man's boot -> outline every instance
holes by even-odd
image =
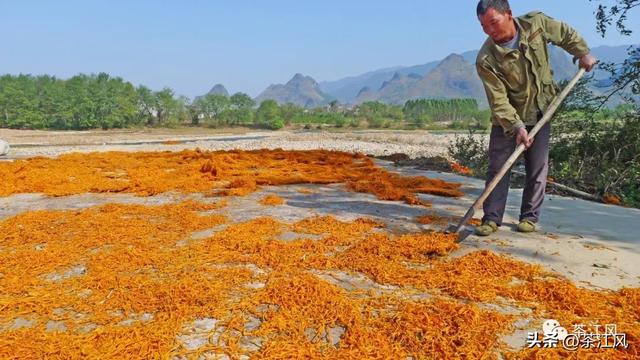
[[[489,220],[484,222],[479,226],[475,228],[475,234],[481,236],[487,236],[491,234],[496,231],[497,231],[498,227],[496,223],[493,221]]]
[[[517,231],[520,232],[526,233],[535,232],[536,228],[535,223],[527,219],[522,219],[519,223],[517,227]]]

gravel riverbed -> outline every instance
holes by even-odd
[[[447,156],[447,145],[457,136],[453,134],[436,134],[426,131],[363,131],[341,132],[313,131],[264,131],[239,133],[227,131],[220,133],[196,129],[172,131],[170,129],[135,131],[101,131],[55,132],[1,129],[0,137],[11,144],[11,151],[4,159],[13,159],[40,156],[51,157],[70,152],[119,151],[174,151],[197,148],[205,150],[233,150],[274,149],[278,148],[296,150],[324,149],[381,156],[402,153],[412,158],[439,156]]]

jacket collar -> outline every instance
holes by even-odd
[[[528,38],[532,24],[523,17],[513,17],[514,21],[517,27],[520,34],[520,44],[528,44]],[[495,57],[498,61],[502,61],[508,56],[516,51],[515,49],[511,49],[505,48],[496,43],[489,36],[488,40],[490,45],[489,50],[493,53]]]

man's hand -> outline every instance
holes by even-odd
[[[589,53],[580,58],[579,61],[579,66],[580,68],[584,68],[587,72],[589,72],[593,69],[597,62],[597,59]]]
[[[529,135],[527,129],[524,127],[520,127],[522,128],[519,128],[516,134],[516,141],[517,145],[523,144],[525,145],[525,149],[527,149],[532,145],[533,141],[533,139],[529,139]]]

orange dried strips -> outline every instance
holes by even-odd
[[[375,165],[372,160],[362,155],[319,150],[309,151],[262,150],[250,151],[221,151],[209,152],[196,149],[177,152],[138,152],[74,153],[61,155],[55,159],[41,157],[4,163],[0,163],[0,196],[21,193],[42,193],[53,196],[60,196],[90,192],[123,192],[146,196],[169,191],[189,192],[210,192],[216,189],[220,195],[247,195],[263,185],[313,184],[346,183],[348,188],[360,192],[367,192],[385,200],[400,200],[412,204],[422,204],[415,193],[425,193],[444,196],[461,196],[459,185],[421,177],[404,177],[387,171]]]
[[[424,215],[418,216],[416,219],[419,224],[428,225],[446,225],[449,221],[449,219],[433,214],[426,214]]]
[[[458,247],[452,234],[424,233],[395,236],[379,232],[383,225],[367,218],[345,223],[332,217],[312,217],[290,225],[265,217],[227,226],[208,238],[183,242],[189,233],[221,224],[219,215],[198,215],[220,205],[188,202],[164,206],[109,205],[81,210],[27,212],[0,222],[2,305],[4,327],[19,317],[35,316],[35,326],[1,331],[0,356],[28,358],[59,357],[148,358],[225,352],[234,358],[244,354],[257,358],[395,358],[454,357],[461,352],[471,357],[492,357],[499,352],[506,358],[529,358],[561,354],[556,350],[511,352],[500,343],[500,336],[507,333],[516,317],[476,306],[473,302],[513,301],[517,306],[533,308],[537,317],[554,317],[566,325],[588,319],[617,324],[634,341],[639,335],[640,289],[623,289],[617,292],[586,291],[541,268],[486,251],[475,252],[451,260],[445,256]],[[197,350],[188,350],[178,338],[188,323],[205,316],[220,319],[226,346],[210,343]],[[396,285],[396,290],[386,295],[361,289],[347,291],[313,274],[317,270],[367,276],[383,285]],[[279,234],[288,229],[325,236],[317,240],[278,241]],[[593,353],[616,358],[631,358],[638,353],[634,344],[628,349],[604,352],[579,349],[580,356]],[[62,274],[77,263],[86,266],[86,272],[57,281],[47,281],[50,272]],[[64,321],[67,330],[50,332],[45,329],[48,320]],[[257,351],[245,350],[243,336],[261,339]],[[259,326],[249,329],[244,326],[250,315],[259,319]],[[408,294],[427,293],[433,299],[413,300]],[[22,251],[22,261],[10,261]],[[143,321],[141,314],[151,314]],[[262,286],[246,287],[257,282]]]
[[[614,205],[620,205],[622,204],[622,200],[617,195],[609,193],[607,193],[603,196],[602,200],[604,203]]]
[[[469,168],[458,163],[452,161],[448,164],[450,164],[451,170],[462,175],[472,175],[473,171]]]
[[[282,205],[286,202],[285,201],[284,199],[276,195],[268,195],[263,198],[260,201],[261,204],[267,206],[273,206]]]

